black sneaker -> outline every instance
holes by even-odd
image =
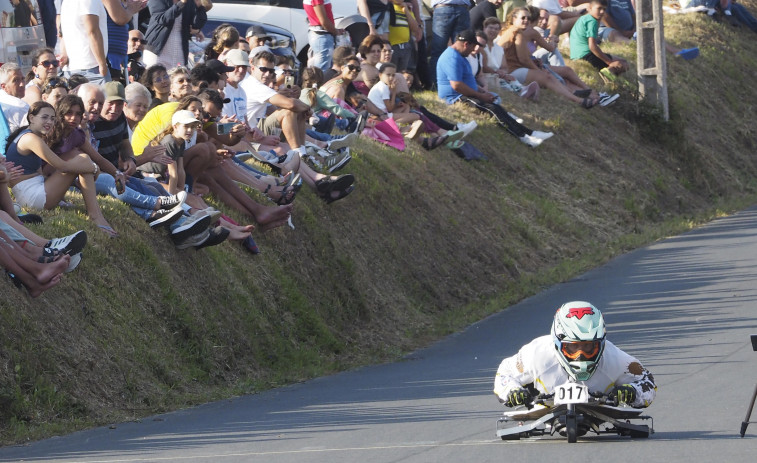
[[[163,196],[158,197],[157,200],[160,209],[165,209],[163,210],[172,209],[181,205],[186,201],[187,195],[186,191],[181,191],[175,195]]]
[[[196,235],[207,229],[210,224],[211,219],[209,215],[205,214],[196,214],[185,218],[184,223],[182,223],[171,231],[171,237],[173,242],[178,245],[191,236]]]
[[[30,214],[26,214],[18,215],[19,220],[24,224],[41,224],[44,222],[43,221],[42,217],[36,214]]]
[[[209,230],[209,235],[207,239],[200,244],[195,246],[195,250],[199,250],[205,247],[214,246],[222,243],[229,237],[230,231],[226,228],[219,226]]]
[[[146,221],[150,226],[152,228],[156,228],[162,226],[169,226],[178,220],[183,214],[183,209],[180,204],[170,210],[162,209],[154,211]]]
[[[85,231],[82,230],[70,235],[60,238],[56,238],[48,242],[44,247],[45,248],[57,250],[69,255],[80,253],[86,244],[87,240],[87,235]]]

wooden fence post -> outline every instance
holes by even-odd
[[[667,89],[667,70],[664,41],[662,6],[661,0],[636,0],[637,47],[637,64],[640,96],[643,100],[661,109],[665,121],[669,120],[668,94]]]

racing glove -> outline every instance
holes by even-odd
[[[515,389],[509,392],[507,396],[507,400],[504,402],[505,406],[510,407],[515,407],[521,405],[525,405],[529,403],[532,399],[531,395],[528,390],[522,388],[518,388],[520,389]]]
[[[630,405],[633,403],[636,397],[636,391],[634,387],[628,384],[625,384],[620,386],[616,386],[613,390],[610,395],[614,399],[617,404],[624,403]]]

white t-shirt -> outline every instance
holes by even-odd
[[[63,0],[61,8],[61,28],[69,60],[68,66],[71,71],[84,70],[97,67],[98,63],[90,44],[89,39],[85,31],[83,16],[88,15],[97,15],[103,42],[103,50],[106,57],[108,51],[107,14],[102,0]]]
[[[376,106],[384,112],[387,112],[385,101],[389,99],[391,95],[390,90],[387,84],[382,81],[378,81],[370,90],[368,95],[368,99]]]
[[[560,14],[563,10],[560,5],[558,0],[531,0],[527,3],[538,8],[546,10],[551,14]]]
[[[268,100],[273,96],[277,94],[275,90],[268,87],[253,76],[249,75],[240,83],[240,87],[244,89],[247,95],[246,115],[250,127],[256,127],[260,118],[265,117]]]
[[[26,118],[30,106],[23,100],[8,94],[3,90],[0,90],[0,105],[7,121],[11,133],[18,128],[27,124]],[[2,140],[3,145],[6,140]]]
[[[230,100],[229,102],[224,104],[222,111],[223,115],[230,116],[236,115],[237,119],[241,122],[246,120],[247,100],[247,96],[245,91],[239,84],[236,89],[232,85],[228,84],[224,88],[224,96]]]

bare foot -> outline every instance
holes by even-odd
[[[260,226],[260,230],[264,232],[267,231],[280,227],[287,224],[289,219],[285,219],[277,222],[271,222]]]
[[[263,230],[266,226],[283,221],[286,222],[291,214],[293,207],[292,203],[291,205],[266,207],[264,211],[256,216],[256,220]]]
[[[47,283],[43,284],[36,283],[31,285],[26,284],[27,290],[32,298],[35,298],[39,296],[45,291],[57,285],[61,282],[62,277],[61,275],[57,275],[50,279]]]
[[[229,232],[228,240],[237,241],[241,241],[245,239],[251,235],[251,233],[249,232],[244,232],[237,229],[229,229],[230,233]]]
[[[36,273],[35,277],[38,283],[45,284],[56,276],[61,274],[68,268],[70,261],[70,255],[63,255],[60,259],[48,264],[39,264],[42,266],[42,270]]]

